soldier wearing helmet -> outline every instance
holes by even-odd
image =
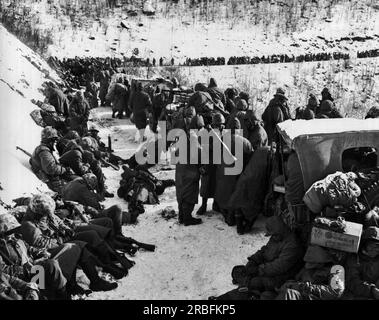
[[[53,154],[57,141],[59,138],[57,131],[51,127],[45,127],[41,133],[41,144],[35,149],[29,162],[30,162],[33,171],[37,176],[40,179],[48,185],[51,190],[58,192],[60,192],[65,182],[72,179],[72,172],[60,164]]]
[[[212,117],[212,124],[211,126],[215,129],[219,129],[221,132],[225,127],[225,120],[224,116],[220,113],[214,113]]]
[[[45,194],[40,194],[32,197],[25,215],[21,224],[21,231],[23,238],[28,244],[37,248],[46,250],[53,256],[57,255],[57,259],[65,277],[76,285],[75,274],[78,264],[90,281],[90,289],[94,291],[106,291],[111,290],[117,287],[117,283],[110,283],[100,278],[95,267],[101,265],[105,272],[112,272],[116,270],[111,266],[109,249],[104,239],[111,231],[110,229],[99,225],[82,225],[72,228],[66,225],[55,213],[55,202],[51,197]],[[93,248],[97,258],[103,263],[102,266],[98,261],[87,249],[87,244]],[[58,255],[63,250],[64,254]],[[123,276],[118,271],[117,275]],[[111,269],[106,268],[107,265]]]
[[[214,137],[210,136],[209,141],[209,164],[203,164],[200,168],[201,176],[201,180],[200,195],[202,198],[202,203],[198,211],[197,210],[197,215],[202,215],[206,212],[207,208],[207,203],[209,198],[214,198],[215,191],[216,185],[216,166],[213,162],[214,159],[213,154],[213,141]],[[220,135],[222,131],[225,127],[225,120],[224,116],[220,113],[216,113],[212,115],[212,120],[211,127],[216,130],[216,134]],[[215,212],[219,210],[216,202],[214,200],[212,208]]]
[[[90,108],[88,103],[84,96],[82,91],[77,91],[70,105],[69,110],[69,121],[71,130],[75,130],[81,135],[85,134],[88,131],[87,124],[90,112]]]

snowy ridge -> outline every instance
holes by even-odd
[[[40,89],[45,81],[51,80],[60,81],[55,72],[51,70],[47,63],[10,33],[0,24],[0,94],[1,98],[0,105],[1,114],[0,119],[0,182],[3,190],[0,190],[0,197],[6,204],[11,204],[12,199],[20,196],[24,193],[29,194],[48,190],[47,186],[43,183],[32,173],[28,162],[29,158],[20,151],[16,150],[16,145],[32,153],[40,141],[40,133],[42,128],[37,126],[30,116],[30,112],[38,108],[29,100],[34,99],[43,101],[44,97]]]

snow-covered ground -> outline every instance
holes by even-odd
[[[46,62],[12,35],[8,33],[4,27],[0,24],[0,114],[0,179],[1,187],[5,190],[0,190],[0,197],[6,204],[11,204],[12,199],[19,197],[24,193],[36,193],[40,190],[48,190],[47,186],[43,183],[31,172],[27,156],[20,151],[16,150],[16,145],[31,153],[40,141],[40,133],[42,128],[37,126],[30,116],[30,112],[39,108],[29,100],[34,99],[43,101],[44,97],[40,90],[42,83],[50,79],[59,80],[54,71],[50,69]]]
[[[145,205],[146,212],[138,217],[138,224],[123,226],[123,233],[134,238],[139,241],[155,244],[157,248],[155,252],[139,251],[133,259],[137,263],[129,272],[128,276],[118,281],[119,287],[114,291],[103,293],[92,293],[88,299],[206,299],[212,295],[218,295],[234,288],[231,282],[230,273],[234,265],[247,263],[246,258],[266,243],[267,239],[264,235],[264,217],[258,221],[250,234],[241,236],[237,234],[235,227],[230,227],[223,221],[223,217],[219,214],[211,211],[203,217],[203,225],[185,227],[177,223],[177,218],[166,220],[158,213],[167,206],[171,206],[177,211],[177,205],[175,193],[175,187],[169,187],[160,198],[160,205]],[[111,119],[111,112],[109,108],[99,108],[92,111],[92,117],[96,123],[101,123],[100,136],[106,141],[108,134],[112,136],[112,147],[120,157],[129,157],[139,146],[133,142],[136,131],[135,127],[127,120]],[[127,211],[127,203],[117,197],[117,190],[121,176],[122,170],[116,171],[110,168],[105,168],[109,190],[115,193],[115,198],[107,199],[105,205],[119,204]],[[167,171],[152,169],[159,179],[167,179],[174,178],[174,170]],[[212,199],[208,201],[208,209],[211,210]]]

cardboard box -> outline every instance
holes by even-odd
[[[335,232],[325,229],[319,227],[313,226],[311,234],[311,244],[317,245],[347,252],[356,253],[358,252],[362,231],[363,225],[346,221],[346,229],[344,233],[339,233]]]

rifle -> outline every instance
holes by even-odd
[[[155,245],[149,244],[144,243],[136,241],[135,239],[128,237],[124,237],[123,235],[121,239],[121,237],[117,237],[117,240],[119,240],[125,243],[132,244],[134,244],[140,248],[144,249],[147,251],[149,251],[154,252],[156,247]]]
[[[20,233],[21,231],[21,226],[14,228],[6,231],[0,234],[0,238],[5,238],[11,235],[16,233]]]
[[[102,158],[101,157],[100,161],[107,166],[109,166],[113,168],[114,170],[118,171],[120,168],[117,166],[109,162]]]
[[[18,146],[16,146],[16,150],[20,150],[21,151],[25,154],[31,158],[32,156],[32,154],[22,148]]]
[[[237,161],[237,159],[231,152],[229,148],[222,140],[217,134],[213,128],[212,127],[210,131],[214,134],[214,135],[219,142],[220,142],[224,149],[228,158],[235,162]]]

